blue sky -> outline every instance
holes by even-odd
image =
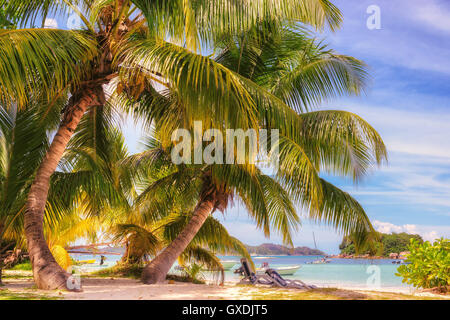
[[[341,10],[344,16],[343,28],[332,34],[328,32],[320,36],[337,52],[354,56],[366,62],[370,68],[371,82],[366,93],[359,97],[342,98],[327,102],[321,109],[339,109],[353,112],[361,116],[377,129],[382,136],[389,151],[389,164],[375,170],[361,183],[356,186],[350,181],[334,177],[326,177],[332,182],[352,194],[363,206],[377,229],[383,232],[401,232],[418,233],[430,240],[440,236],[450,238],[450,40],[450,2],[434,0],[357,1],[339,0],[334,2]],[[249,244],[259,244],[265,242],[281,243],[280,237],[273,234],[269,240],[254,226],[244,208],[236,205],[223,215],[216,213],[234,236]],[[318,248],[330,253],[336,253],[342,236],[329,227],[313,224],[304,219],[293,241],[298,246],[314,246],[312,232],[316,236]],[[380,7],[381,29],[368,30],[366,22],[370,15],[366,11],[371,4]],[[128,128],[127,138],[132,149],[138,132],[137,128]]]
[[[426,239],[431,240],[439,236],[450,237],[450,43],[450,1],[442,0],[353,0],[335,0],[331,1],[340,8],[344,17],[343,28],[334,33],[326,32],[320,36],[337,52],[354,56],[364,61],[370,66],[371,82],[366,93],[359,97],[342,98],[327,102],[319,109],[339,109],[353,112],[361,116],[377,129],[382,136],[389,150],[389,164],[373,171],[363,182],[356,186],[350,181],[336,177],[325,177],[350,193],[360,201],[377,229],[383,232],[400,232],[419,233]],[[236,206],[227,211],[225,215],[217,214],[232,234],[248,244],[259,244],[265,242],[281,243],[281,238],[274,234],[270,239],[264,238],[262,232],[257,230],[242,207]],[[330,228],[310,223],[304,219],[301,227],[294,239],[295,246],[305,245],[313,247],[312,231],[315,233],[319,249],[332,253],[338,252],[338,245],[342,237]],[[366,11],[371,4],[380,7],[381,28],[371,30],[365,24],[370,15]],[[129,125],[124,128],[130,151],[138,151],[139,127]]]

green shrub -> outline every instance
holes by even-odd
[[[136,279],[140,279],[142,272],[144,268],[142,265],[131,264],[127,264],[119,263],[117,265],[87,274],[84,275],[84,277],[123,277]],[[203,284],[206,282],[198,277],[198,273],[195,268],[188,271],[192,274],[185,273],[182,275],[178,275],[168,274],[166,278],[168,280],[172,280],[180,282],[188,282],[196,284]]]
[[[198,264],[194,262],[189,265],[184,266],[183,270],[183,274],[185,275],[187,279],[192,279],[192,282],[196,283],[200,283],[205,280],[204,279],[204,275],[202,271],[202,265]]]
[[[32,270],[31,262],[29,261],[24,262],[19,264],[16,264],[15,266],[10,269],[13,270]]]
[[[169,275],[166,276],[166,280],[171,280],[179,282],[187,282],[197,284],[205,284],[205,281],[200,279],[193,279],[190,277],[186,275],[167,274]]]
[[[119,263],[117,265],[97,271],[90,273],[89,276],[112,277],[123,277],[136,279],[140,278],[144,267],[140,265]]]
[[[442,238],[432,244],[427,241],[421,244],[417,239],[411,239],[409,247],[410,254],[408,256],[406,261],[408,264],[400,266],[396,275],[403,277],[403,281],[416,287],[425,288],[438,288],[442,291],[447,291],[447,288],[450,284],[450,240]]]

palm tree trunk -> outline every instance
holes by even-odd
[[[142,281],[146,284],[155,284],[164,281],[168,272],[178,257],[186,248],[200,229],[208,217],[213,211],[216,205],[216,193],[214,192],[201,199],[195,209],[192,217],[185,227],[175,240],[171,242],[168,246],[145,267],[142,274]]]
[[[101,85],[93,88],[86,88],[75,93],[71,98],[65,110],[58,130],[48,150],[41,163],[29,192],[24,217],[24,223],[29,255],[31,260],[35,284],[41,289],[67,289],[67,281],[70,275],[58,265],[49,248],[44,237],[43,226],[44,213],[49,189],[51,176],[56,169],[69,141],[86,110],[90,107],[100,105],[104,103],[104,94]]]

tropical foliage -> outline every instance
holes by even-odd
[[[24,231],[38,288],[65,288],[68,275],[58,264],[64,264],[63,242],[100,233],[114,234],[116,240],[127,243],[125,261],[139,262],[148,255],[153,258],[143,273],[143,282],[154,283],[165,278],[165,274],[177,258],[181,263],[195,261],[213,269],[221,269],[214,252],[236,251],[245,255],[244,245],[230,236],[211,214],[226,210],[233,201],[241,201],[258,227],[268,236],[277,231],[287,245],[292,245],[292,236],[299,226],[298,208],[315,222],[324,222],[347,234],[354,234],[355,241],[363,243],[374,232],[366,213],[353,197],[321,178],[321,172],[350,177],[359,182],[373,166],[381,164],[388,157],[380,135],[358,115],[342,111],[317,111],[312,109],[328,99],[364,91],[367,75],[363,61],[336,53],[307,31],[307,27],[337,29],[341,23],[341,12],[327,0],[80,0],[81,1],[13,0],[0,2],[3,8],[1,21],[19,17],[16,24],[24,28],[0,30],[0,100],[3,112],[38,113],[42,121],[53,114],[54,124],[38,128],[40,136],[33,137],[35,146],[25,146],[19,161],[17,192],[10,187],[9,167],[2,167],[2,195],[12,195],[0,217],[8,223],[8,230]],[[211,165],[173,164],[168,156],[176,144],[170,139],[174,130],[181,128],[193,132],[195,121],[202,121],[203,129],[278,129],[280,136],[279,142],[267,149],[271,151],[278,148],[279,158],[269,157],[265,164],[276,168],[273,175],[266,174],[254,162],[256,154],[247,154],[243,165]],[[154,131],[146,151],[138,155],[128,155],[115,120],[120,115],[131,113]],[[64,17],[75,13],[83,23],[78,31],[28,27],[43,24],[49,13]],[[10,221],[14,221],[18,229],[10,229]],[[61,252],[57,262],[51,253]],[[0,150],[3,159],[11,153]],[[26,159],[32,153],[32,167]]]
[[[432,244],[428,241],[422,243],[416,239],[411,239],[409,247],[410,254],[408,256],[406,261],[408,264],[399,267],[397,275],[403,277],[403,281],[416,287],[425,288],[437,288],[442,291],[447,292],[450,285],[450,240],[442,238],[437,240]]]
[[[262,175],[257,167],[246,162],[245,166],[233,165],[210,165],[201,167],[184,164],[176,169],[188,174],[193,174],[200,178],[197,188],[177,180],[183,188],[178,194],[189,194],[190,190],[201,190],[195,198],[206,199],[197,203],[196,214],[202,214],[200,208],[212,213],[217,209],[227,209],[227,199],[241,199],[258,226],[269,236],[271,224],[279,231],[286,243],[291,245],[291,235],[299,221],[293,204],[301,205],[308,213],[311,219],[328,223],[347,234],[352,233],[359,236],[360,241],[373,229],[364,211],[352,197],[319,177],[321,171],[351,176],[356,182],[376,163],[380,164],[386,157],[385,147],[378,133],[363,120],[352,114],[339,111],[307,111],[323,100],[342,94],[357,94],[363,89],[366,76],[363,63],[353,58],[336,54],[310,37],[309,33],[301,29],[293,31],[292,28],[280,27],[273,33],[268,22],[268,29],[253,28],[235,37],[226,37],[218,44],[215,62],[232,70],[249,91],[250,96],[256,103],[256,108],[253,112],[258,127],[265,129],[277,128],[280,132],[278,167],[274,178]],[[191,101],[169,87],[158,96],[155,92],[143,92],[142,99],[133,106],[138,114],[145,108],[156,111],[148,114],[160,133],[161,149],[172,149],[170,136],[163,137],[180,127],[193,131],[191,123],[185,116],[189,117]],[[224,131],[235,124],[226,119],[221,125],[205,112],[200,110],[195,113],[205,126]],[[147,69],[153,69],[151,57],[139,55],[137,59]],[[179,48],[180,54],[173,57],[174,64],[188,53]],[[175,185],[166,180],[164,185],[158,185],[165,191],[167,185]],[[252,154],[246,154],[246,159],[252,159]],[[159,193],[152,189],[152,197]],[[148,267],[158,263],[154,259]],[[169,108],[173,113],[162,113]],[[165,50],[174,45],[165,44]],[[208,206],[209,201],[209,208],[201,208],[200,204]],[[191,175],[190,183],[195,181]]]
[[[49,144],[48,131],[54,129],[59,119],[58,103],[55,102],[56,108],[49,109],[45,103],[41,105],[37,103],[32,107],[21,109],[13,108],[0,108],[0,155],[2,160],[0,166],[0,239],[14,243],[16,247],[24,249],[26,246],[23,225],[23,214],[28,191],[41,161]],[[87,236],[89,232],[96,232],[95,224],[83,218],[74,211],[71,196],[78,192],[79,186],[69,183],[72,177],[59,171],[52,179],[52,188],[46,205],[45,230],[47,242],[52,252],[62,257],[59,261],[69,261],[63,247],[81,237]],[[66,180],[64,187],[60,181]],[[68,264],[64,262],[65,270]]]
[[[8,28],[10,29],[14,28],[16,20],[14,17],[13,18],[12,16],[13,20],[7,17],[4,7],[0,7],[0,28]]]
[[[153,257],[171,241],[176,233],[188,220],[188,216],[180,210],[185,204],[173,195],[172,200],[158,207],[150,207],[140,201],[140,197],[145,189],[157,179],[162,178],[170,172],[159,165],[153,166],[144,159],[142,154],[128,155],[122,135],[113,125],[106,109],[98,109],[95,116],[85,118],[74,137],[63,159],[65,170],[70,171],[75,179],[66,178],[64,182],[67,188],[69,183],[74,183],[73,188],[82,183],[82,191],[76,199],[76,207],[88,216],[82,220],[71,218],[76,223],[67,229],[75,233],[78,229],[86,232],[92,230],[91,238],[94,238],[99,230],[103,231],[103,236],[108,237],[119,246],[125,245],[126,250],[121,260],[121,264],[133,264],[140,265]],[[216,220],[209,216],[208,221],[192,241],[190,246],[180,257],[180,262],[196,261],[206,268],[217,271],[222,271],[222,267],[215,254],[233,253],[249,257],[243,245],[236,239],[230,236],[223,226]],[[92,130],[85,129],[95,127],[96,137],[91,136]],[[165,190],[163,194],[168,195],[171,190]]]

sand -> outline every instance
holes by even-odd
[[[286,299],[300,292],[296,289],[285,289],[269,288],[266,286],[240,286],[233,283],[227,283],[223,286],[212,284],[196,284],[179,282],[171,283],[168,282],[154,285],[144,285],[138,280],[123,278],[85,278],[82,282],[84,291],[80,292],[48,291],[33,289],[33,281],[30,279],[7,279],[5,288],[13,292],[32,292],[65,299],[74,300],[216,300],[220,299],[231,300],[251,299],[257,296],[264,299],[265,295],[277,294],[279,298]],[[348,288],[342,287],[332,292],[333,297],[338,298],[344,298],[357,299],[369,296],[377,297],[382,292],[393,292],[400,293],[398,290],[374,289],[367,290],[367,288]],[[439,297],[430,293],[421,293],[415,292],[415,296],[432,297]],[[411,292],[400,292],[407,294],[411,294]]]
[[[186,283],[182,282],[156,284],[154,285],[144,285],[138,280],[123,278],[89,278],[81,280],[83,288],[82,292],[74,292],[37,290],[33,290],[33,280],[9,279],[5,282],[5,288],[13,292],[38,292],[50,296],[55,296],[71,300],[174,300],[208,300],[227,299],[231,300],[244,299],[249,299],[251,293],[245,288],[234,285],[223,285],[225,286]],[[247,296],[243,295],[243,291],[247,291]]]

